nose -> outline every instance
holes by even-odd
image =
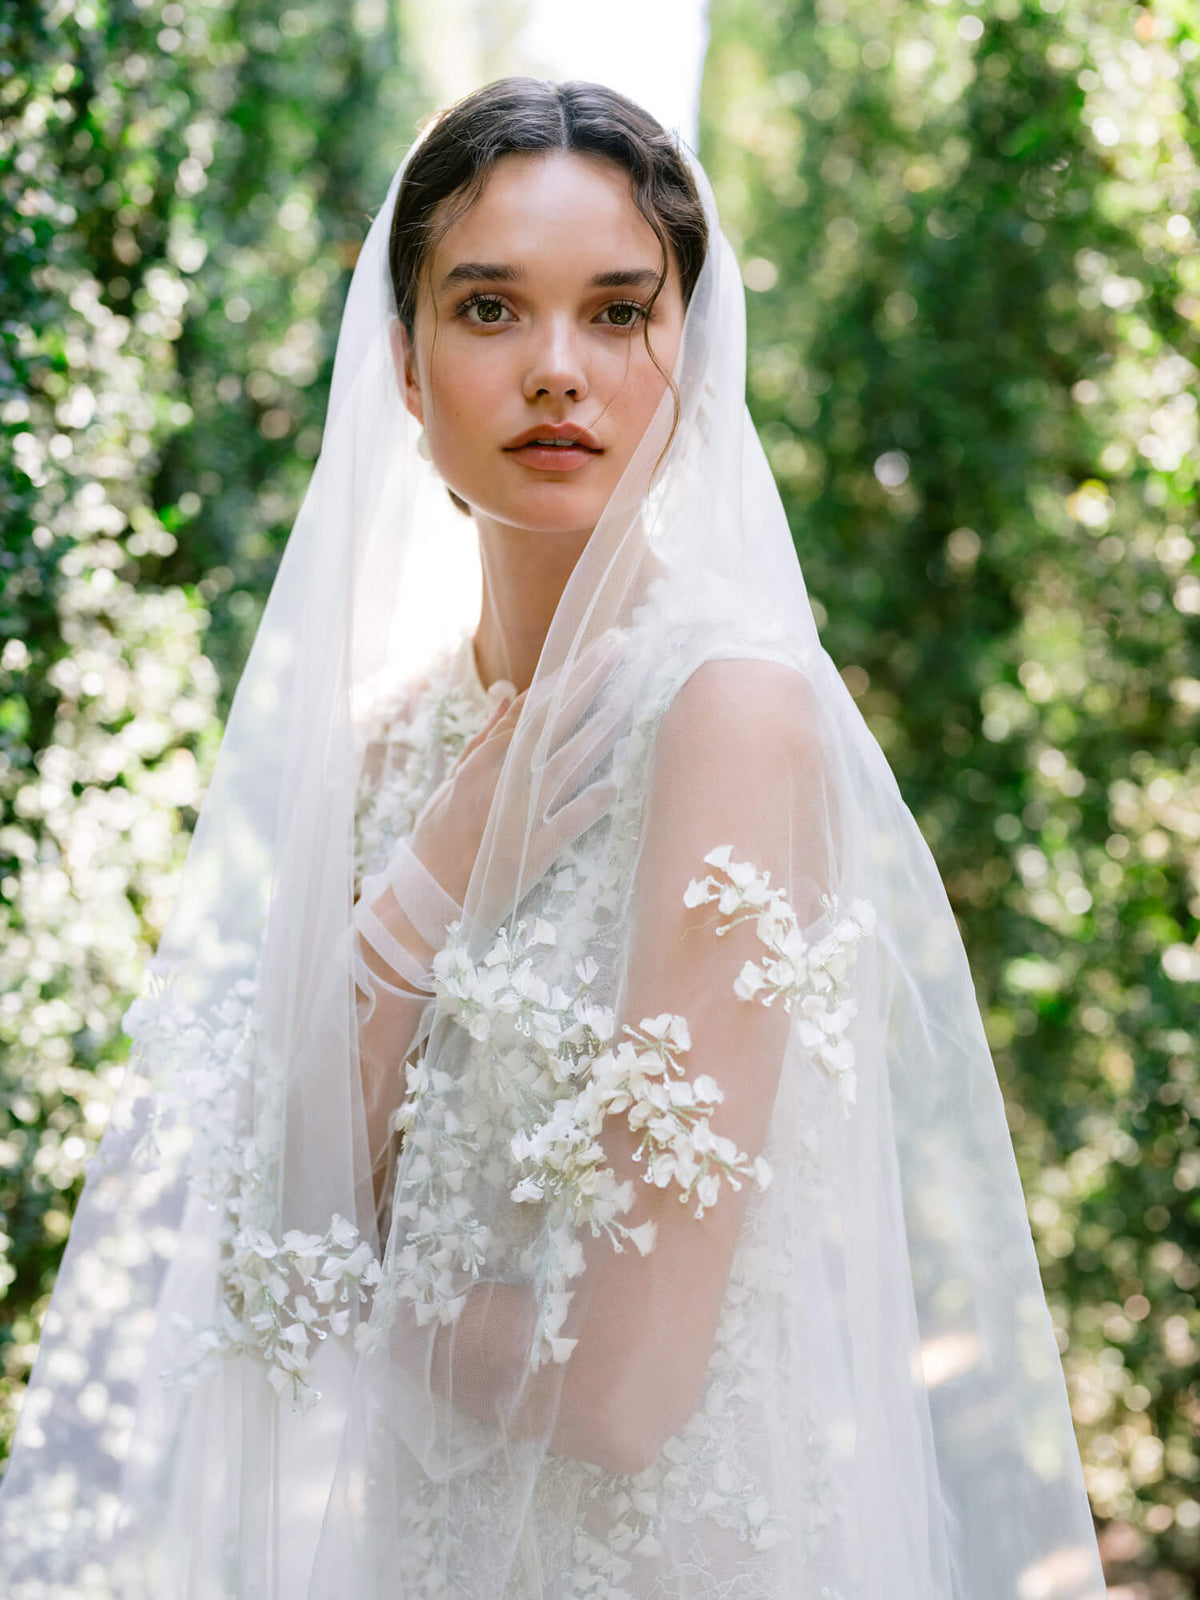
[[[572,319],[566,316],[555,316],[546,320],[538,332],[525,374],[524,393],[528,400],[567,398],[578,401],[587,395],[587,379]]]

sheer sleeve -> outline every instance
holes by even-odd
[[[624,1218],[622,1247],[608,1238],[581,1237],[587,1263],[559,1332],[570,1359],[530,1376],[529,1343],[535,1329],[530,1297],[515,1285],[482,1285],[469,1298],[443,1379],[456,1404],[481,1416],[505,1410],[505,1426],[543,1432],[552,1420],[552,1450],[630,1473],[642,1470],[691,1414],[701,1395],[740,1227],[756,1182],[764,1185],[770,1174],[762,1157],[793,1016],[778,960],[764,963],[763,924],[757,912],[775,914],[775,924],[794,940],[826,913],[836,856],[826,802],[814,701],[805,680],[794,668],[762,660],[717,660],[704,663],[680,690],[658,727],[632,881],[632,935],[617,1010],[616,1047],[667,1054],[687,1083],[675,1090],[674,1128],[693,1131],[672,1145],[669,1129],[618,1099],[604,1120],[600,1143],[618,1183],[632,1187],[633,1204]],[[671,1069],[650,1091],[660,1102],[683,1082]],[[706,867],[725,866],[724,891]]]
[[[377,1206],[383,1206],[392,1157],[392,1116],[404,1096],[404,1063],[428,1033],[432,986],[431,963],[445,942],[447,928],[461,916],[461,909],[423,865],[405,839],[399,839],[381,872],[364,877],[352,921],[352,957],[355,981],[360,1066]]]

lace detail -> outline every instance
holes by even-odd
[[[763,1158],[752,1161],[709,1127],[709,1116],[724,1094],[711,1076],[687,1080],[679,1058],[691,1045],[686,1019],[673,1013],[645,1019],[613,1048],[614,1015],[588,993],[599,968],[594,960],[577,961],[569,974],[539,972],[538,956],[559,944],[554,924],[539,916],[527,938],[525,923],[500,934],[477,965],[454,935],[434,960],[435,991],[446,1010],[480,1047],[458,1079],[420,1064],[410,1075],[409,1093],[396,1118],[415,1153],[399,1180],[393,1214],[411,1225],[393,1265],[399,1297],[412,1299],[417,1322],[455,1320],[486,1266],[501,1270],[510,1264],[488,1258],[491,1236],[463,1188],[472,1162],[500,1169],[512,1203],[539,1207],[544,1249],[532,1365],[567,1360],[576,1341],[558,1336],[573,1297],[567,1283],[584,1270],[584,1254],[576,1236],[584,1225],[619,1251],[630,1243],[643,1255],[654,1247],[654,1223],[630,1229],[621,1219],[634,1203],[634,1185],[617,1181],[598,1138],[606,1117],[619,1114],[642,1139],[634,1160],[646,1160],[645,1181],[661,1189],[674,1183],[700,1216],[716,1202],[723,1181],[738,1189],[746,1176],[765,1188],[771,1173]]]
[[[409,1299],[418,1321],[453,1321],[482,1275],[533,1282],[538,1307],[533,1362],[569,1360],[576,1341],[562,1337],[574,1278],[584,1269],[579,1227],[646,1252],[654,1247],[653,1224],[630,1230],[621,1220],[633,1197],[606,1166],[597,1137],[605,1115],[621,1115],[646,1133],[644,1179],[661,1187],[672,1182],[703,1211],[717,1200],[720,1184],[753,1177],[760,1194],[772,1175],[766,1156],[753,1162],[707,1131],[707,1116],[722,1094],[711,1079],[686,1080],[678,1058],[691,1047],[687,1019],[671,1013],[645,1020],[614,1046],[614,1013],[591,991],[601,969],[568,936],[575,917],[600,928],[615,906],[612,875],[585,871],[579,853],[558,872],[540,914],[501,933],[477,963],[454,936],[434,962],[439,1005],[471,1041],[464,1065],[455,1075],[418,1068],[398,1118],[416,1152],[399,1184],[396,1214],[411,1224],[363,1334],[372,1349],[391,1323],[388,1307]],[[537,1595],[622,1600],[709,1595],[742,1600],[788,1592],[780,1566],[786,1519],[772,1503],[764,1399],[771,1391],[774,1332],[803,1279],[788,1254],[758,1234],[752,1200],[727,1285],[700,1405],[647,1470],[627,1476],[568,1458],[548,1458],[539,1469],[531,1508],[541,1588],[515,1572],[505,1600]],[[733,984],[739,1000],[779,1003],[796,1017],[796,1037],[848,1116],[853,1104],[852,998],[849,991],[857,944],[872,931],[873,908],[859,900],[845,913],[828,897],[825,930],[804,935],[781,890],[726,845],[704,857],[720,873],[688,884],[686,905],[718,902],[717,937],[750,918],[764,947],[763,965],[747,963]],[[804,1441],[805,1540],[817,1552],[839,1513],[839,1489],[824,1438],[795,1395],[788,1396],[794,1438]],[[487,1467],[438,1492],[455,1527],[478,1516],[495,1484]],[[504,1216],[498,1193],[507,1186],[510,1209],[542,1216],[536,1250],[527,1228],[506,1239],[481,1226],[479,1215]],[[793,1191],[820,1199],[819,1142],[815,1130],[808,1145],[813,1171],[788,1175]],[[416,1572],[417,1593],[441,1594],[442,1572]],[[472,1166],[487,1175],[486,1192],[472,1199],[466,1179]],[[411,1509],[415,1532],[431,1510],[419,1490]]]
[[[528,1277],[531,1258],[524,1253],[540,1229],[523,1200],[510,1198],[522,1177],[512,1153],[511,1142],[546,1121],[579,1072],[603,1047],[613,1032],[611,1011],[592,988],[602,969],[594,958],[576,957],[580,926],[600,943],[617,904],[612,875],[585,863],[583,847],[576,846],[547,879],[540,915],[500,932],[477,964],[459,940],[459,924],[433,962],[438,1008],[459,1027],[467,1047],[454,1074],[420,1061],[408,1073],[406,1098],[393,1118],[408,1152],[398,1174],[392,1218],[407,1225],[405,1240],[390,1261],[369,1322],[357,1336],[366,1349],[374,1349],[388,1331],[397,1302],[408,1300],[418,1321],[453,1321],[484,1269],[498,1276]],[[572,1239],[559,1235],[561,1261],[576,1263]],[[500,1231],[483,1227],[480,1215],[495,1215]],[[616,1203],[608,1220],[616,1230],[622,1206]]]
[[[285,1077],[281,1064],[268,1062],[255,1034],[255,983],[238,980],[220,1004],[199,1011],[186,1004],[171,981],[152,965],[146,994],[130,1006],[122,1022],[132,1041],[130,1061],[153,1093],[144,1125],[126,1159],[143,1167],[161,1165],[167,1146],[183,1140],[192,1187],[217,1215],[218,1301],[215,1318],[203,1324],[176,1316],[174,1361],[161,1375],[168,1385],[194,1386],[224,1357],[243,1353],[261,1358],[276,1392],[290,1394],[294,1409],[307,1409],[322,1397],[311,1381],[312,1361],[320,1341],[345,1336],[382,1276],[380,1263],[353,1223],[334,1213],[322,1234],[289,1229],[279,1238],[272,1231],[284,1110]],[[356,865],[369,871],[406,831],[445,770],[486,719],[499,685],[488,695],[477,680],[469,636],[438,663],[424,686],[391,696],[374,709],[382,767],[366,774],[360,791]]]
[[[614,1035],[612,933],[625,900],[638,839],[635,783],[614,815],[569,848],[537,889],[535,908],[474,961],[455,927],[434,968],[438,1010],[463,1041],[454,1073],[417,1060],[394,1125],[406,1135],[393,1212],[398,1245],[385,1270],[346,1220],[333,1216],[325,1233],[270,1233],[268,1221],[281,1128],[283,1079],[261,1060],[253,1029],[254,985],[243,984],[208,1018],[193,1014],[163,985],[133,1006],[126,1020],[140,1060],[165,1067],[173,1105],[186,1104],[193,1180],[219,1213],[221,1302],[213,1324],[181,1328],[182,1352],[169,1380],[189,1384],[226,1354],[257,1354],[274,1386],[302,1408],[319,1399],[309,1371],[319,1341],[347,1335],[360,1304],[372,1311],[353,1331],[361,1348],[375,1349],[404,1301],[418,1321],[453,1321],[480,1278],[532,1282],[538,1306],[534,1362],[568,1360],[575,1341],[561,1337],[574,1279],[584,1268],[578,1226],[607,1236],[614,1248],[654,1249],[654,1226],[626,1227],[634,1186],[616,1184],[597,1138],[607,1115],[622,1115],[643,1138],[644,1181],[677,1187],[701,1215],[726,1183],[756,1185],[728,1279],[700,1405],[644,1472],[625,1476],[565,1457],[542,1461],[527,1508],[537,1578],[518,1560],[505,1600],[755,1599],[789,1592],[783,1561],[803,1560],[772,1501],[764,1405],[774,1328],[803,1277],[759,1229],[771,1147],[754,1162],[707,1127],[722,1090],[711,1078],[687,1079],[682,1062],[691,1044],[688,1019],[669,1012]],[[802,932],[780,889],[725,845],[704,857],[712,873],[687,885],[685,905],[717,904],[716,937],[751,919],[765,952],[733,980],[737,997],[791,1011],[795,1036],[847,1116],[853,1107],[853,947],[871,931],[871,907],[826,901],[827,925]],[[384,705],[359,798],[356,871],[374,871],[491,708],[460,647],[419,688]],[[458,1592],[444,1530],[504,1517],[511,1459],[439,1484],[420,1475],[400,1507],[412,1593],[432,1600]],[[838,1485],[822,1435],[791,1395],[792,1437],[805,1441],[802,1532],[816,1552],[839,1514]],[[617,772],[642,765],[649,731],[641,724],[613,752]],[[818,1134],[811,1133],[812,1173],[787,1175],[792,1192],[820,1197]],[[170,1114],[145,1129],[142,1156],[172,1130]]]
[[[715,930],[719,937],[743,922],[753,920],[767,955],[761,965],[747,960],[733,987],[739,999],[750,1001],[756,997],[768,1007],[779,997],[785,1010],[795,1015],[798,1041],[837,1084],[847,1115],[855,1101],[854,1053],[848,1030],[857,1008],[848,990],[858,942],[872,933],[877,915],[871,903],[857,898],[843,914],[835,897],[822,896],[828,930],[811,942],[799,928],[797,916],[779,888],[771,889],[769,872],[760,873],[751,863],[732,861],[732,846],[723,846],[705,855],[705,863],[716,867],[725,881],[711,875],[690,883],[684,897],[689,908],[716,901],[722,922]]]
[[[127,1159],[143,1168],[161,1165],[165,1145],[181,1135],[190,1140],[186,1158],[193,1188],[217,1215],[218,1305],[216,1318],[206,1324],[175,1316],[176,1360],[160,1374],[167,1385],[194,1386],[224,1356],[247,1353],[262,1358],[275,1391],[290,1394],[295,1409],[306,1409],[321,1398],[311,1382],[311,1361],[318,1342],[347,1333],[354,1309],[379,1280],[379,1262],[354,1225],[335,1213],[321,1236],[292,1229],[275,1239],[267,1226],[273,1215],[284,1100],[283,1072],[266,1064],[255,1034],[255,985],[245,980],[236,983],[227,999],[209,1013],[198,1013],[182,1001],[171,982],[153,975],[149,992],[130,1007],[122,1022],[132,1041],[131,1060],[156,1090],[154,1110]]]
[[[469,635],[439,657],[422,681],[378,692],[365,720],[372,734],[360,784],[355,827],[355,884],[382,868],[396,840],[409,835],[427,798],[486,720],[496,702],[515,687],[502,679],[484,691],[475,667],[472,640]]]

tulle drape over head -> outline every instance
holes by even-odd
[[[243,678],[148,993],[131,1008],[132,1064],[79,1205],[1,1499],[3,1591],[18,1600],[81,1595],[136,1600],[375,1600],[446,1595],[459,1600],[691,1600],[1098,1600],[1104,1591],[1066,1396],[999,1093],[960,936],[932,859],[877,745],[820,642],[777,489],[745,405],[744,291],[702,170],[689,154],[711,236],[668,392],[566,584],[502,770],[482,843],[461,905],[424,870],[401,814],[378,860],[363,864],[362,799],[389,724],[376,708],[402,705],[413,750],[442,753],[407,769],[414,806],[440,776],[454,739],[432,715],[427,664],[460,641],[480,580],[470,523],[449,509],[396,386],[386,242],[398,172],[357,262],[343,320],[324,442]],[[461,650],[455,661],[459,743],[488,700]]]

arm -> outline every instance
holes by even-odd
[[[361,1079],[377,1216],[385,1206],[396,1146],[391,1117],[406,1095],[404,1063],[424,1039],[430,1026],[431,962],[444,943],[448,926],[463,915],[459,897],[468,882],[501,760],[521,700],[520,696],[500,702],[426,801],[409,837],[397,841],[382,872],[363,879],[351,930]]]
[[[816,919],[833,876],[815,712],[806,680],[792,669],[761,660],[707,662],[683,686],[658,730],[649,781],[642,844],[633,887],[632,930],[618,1018],[628,1023],[672,1011],[687,1019],[693,1044],[685,1059],[689,1080],[711,1075],[724,1093],[711,1118],[711,1128],[753,1158],[765,1142],[791,1019],[781,1005],[765,1006],[738,999],[733,986],[746,961],[764,957],[753,919],[718,937],[714,907],[683,903],[688,883],[706,873],[702,858],[717,845],[732,844],[735,856],[771,873],[771,885],[785,888],[802,927]],[[641,1138],[616,1114],[606,1119],[601,1143],[618,1179],[632,1178],[636,1197],[627,1225],[654,1224],[655,1242],[647,1254],[586,1239],[587,1264],[563,1332],[578,1341],[565,1366],[545,1366],[530,1375],[528,1358],[533,1319],[532,1292],[515,1285],[482,1285],[470,1295],[454,1332],[443,1340],[434,1375],[461,1410],[502,1419],[510,1431],[541,1432],[553,1422],[551,1449],[631,1473],[647,1465],[698,1404],[750,1186],[722,1186],[718,1200],[698,1219],[673,1183],[660,1190],[641,1181],[646,1163],[634,1160]]]
[[[365,878],[353,915],[352,933],[360,1068],[377,1207],[386,1188],[391,1144],[390,1117],[404,1096],[404,1063],[427,1029],[427,1007],[432,996],[430,969],[434,955],[444,942],[448,925],[460,916],[461,908],[440,886],[404,840],[398,840],[382,872]]]

